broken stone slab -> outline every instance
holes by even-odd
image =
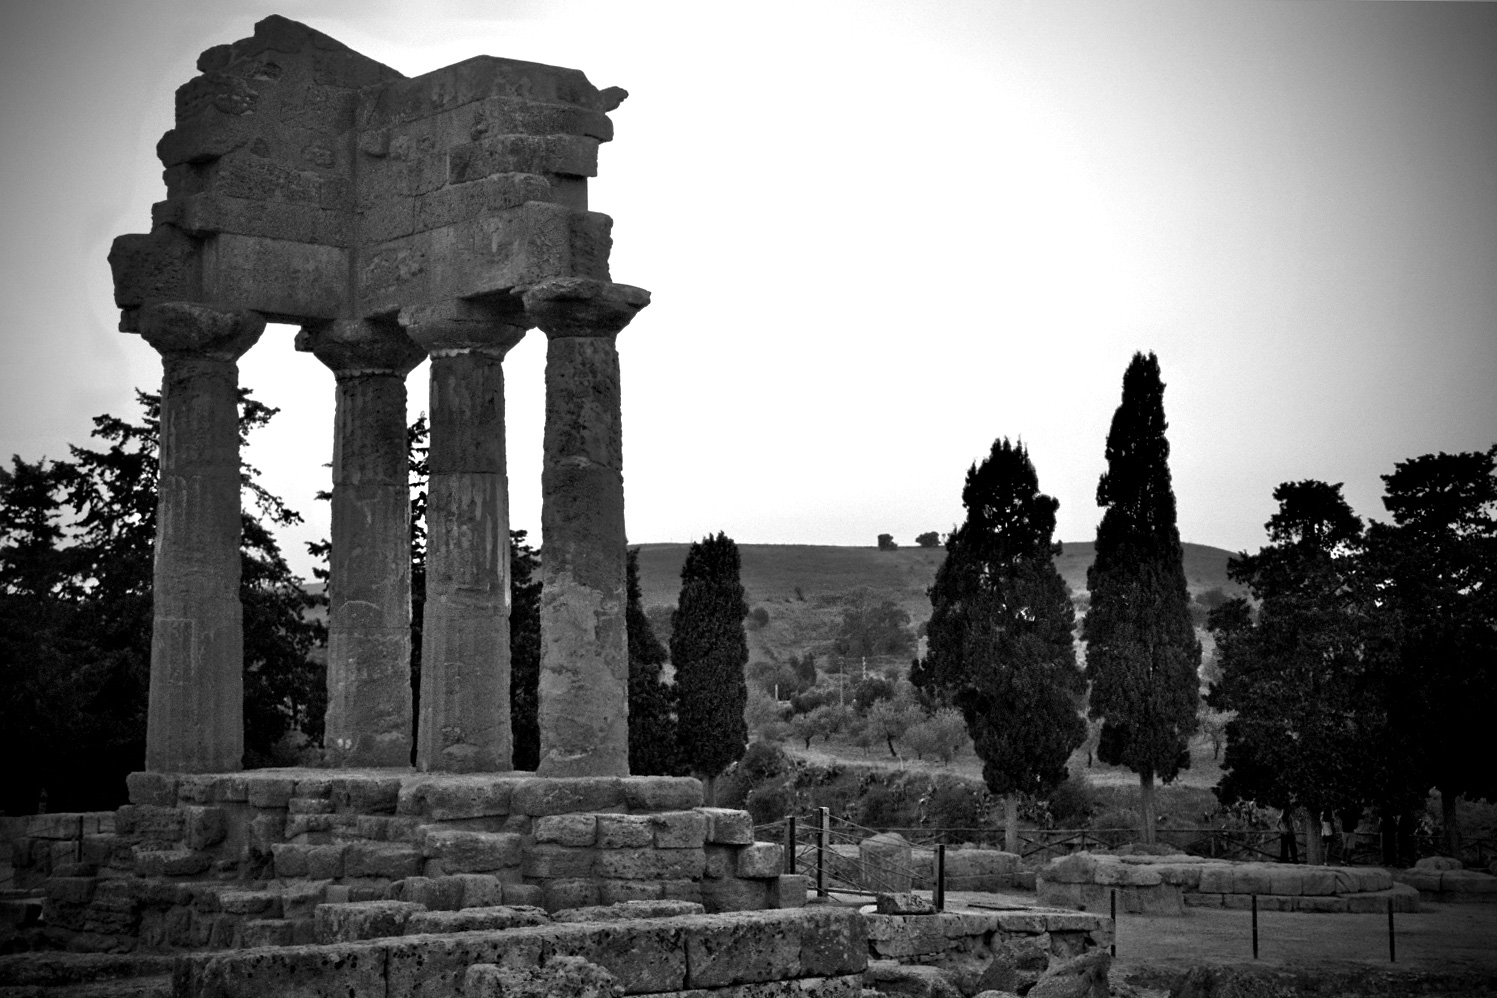
[[[1103,949],[1096,949],[1049,968],[1028,992],[1028,998],[1108,998],[1110,992],[1108,982],[1108,972],[1111,960],[1109,953]]]
[[[423,904],[404,901],[370,901],[344,904],[321,904],[315,909],[314,918],[316,937],[320,944],[343,943],[402,935],[407,921],[415,914],[427,910]]]
[[[409,935],[433,933],[444,934],[459,932],[508,929],[526,926],[549,924],[552,920],[542,908],[530,906],[500,906],[466,908],[458,911],[429,911],[412,913],[404,924],[404,934]]]
[[[876,912],[881,915],[918,915],[933,914],[937,911],[932,901],[913,892],[881,892],[876,895]]]
[[[550,960],[542,967],[504,967],[494,964],[480,964],[469,967],[464,976],[462,993],[465,998],[551,998],[556,995],[565,995],[577,998],[612,998],[624,990],[615,977],[604,969],[580,957],[560,956]]]

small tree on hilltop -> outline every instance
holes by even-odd
[[[642,607],[638,563],[638,548],[628,550],[626,583],[627,589],[626,622],[629,668],[629,769],[633,775],[678,775],[678,765],[674,689],[663,682],[662,667],[668,657],[667,649],[657,639]]]
[[[989,790],[1005,799],[1006,848],[1017,852],[1017,805],[1020,794],[1044,796],[1067,777],[1066,761],[1087,735],[1079,710],[1085,683],[1076,663],[1072,637],[1074,614],[1067,587],[1052,561],[1058,547],[1052,540],[1058,501],[1039,492],[1036,472],[1023,445],[996,440],[987,459],[969,469],[962,496],[968,519],[948,538],[947,553],[930,592],[933,610],[927,630],[928,654],[913,670],[915,680],[962,711]]]
[[[678,608],[672,618],[670,658],[675,667],[678,696],[678,740],[685,765],[708,784],[709,801],[715,788],[715,778],[744,753],[748,739],[744,711],[748,697],[744,671],[749,657],[744,622],[748,611],[740,578],[740,558],[736,544],[722,532],[692,544],[684,562]]]
[[[932,548],[940,546],[939,534],[935,531],[930,531],[917,535],[916,540],[917,545],[923,548]]]
[[[1105,509],[1095,545],[1095,559],[1087,574],[1091,601],[1082,629],[1087,646],[1087,675],[1091,682],[1090,712],[1104,721],[1097,755],[1106,763],[1126,766],[1139,774],[1141,790],[1140,828],[1145,843],[1155,842],[1155,778],[1170,782],[1189,764],[1188,738],[1195,731],[1201,650],[1192,625],[1168,459],[1162,380],[1156,355],[1136,353],[1124,375],[1122,400],[1114,415],[1106,444],[1107,467],[1098,484],[1097,503]]]
[[[878,549],[886,551],[891,550],[896,550],[898,546],[891,535],[886,533],[878,534],[877,541]]]

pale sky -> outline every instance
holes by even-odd
[[[63,457],[100,412],[134,416],[132,389],[159,387],[159,357],[137,337],[117,333],[106,255],[114,235],[149,230],[150,204],[165,197],[154,149],[201,49],[245,37],[271,12],[298,19],[411,77],[481,53],[582,69],[596,86],[628,89],[590,191],[591,208],[614,216],[613,279],[649,288],[655,300],[622,335],[627,523],[631,542],[687,541],[721,529],[740,542],[869,545],[884,531],[901,543],[960,522],[962,476],[998,435],[1024,438],[1046,491],[1060,499],[1058,538],[1090,540],[1101,515],[1093,500],[1109,423],[1132,352],[1153,349],[1161,359],[1181,535],[1188,541],[1256,551],[1278,482],[1312,477],[1338,483],[1361,516],[1382,516],[1380,475],[1417,454],[1487,448],[1497,432],[1497,4],[1424,2],[1016,2],[1012,0],[705,3],[299,0],[263,5],[227,0],[22,0],[0,20],[0,193],[6,230],[0,257],[8,315],[0,377],[0,456]],[[311,497],[329,482],[334,379],[313,357],[292,353],[293,328],[273,325],[241,363],[241,383],[283,412],[250,449],[269,486],[307,516],[308,527],[283,541],[303,572],[302,541],[327,535],[327,507]],[[506,359],[511,525],[539,533],[544,337],[532,332]],[[412,413],[426,408],[426,366],[409,380]]]

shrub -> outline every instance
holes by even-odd
[[[747,625],[752,629],[756,629],[761,628],[768,624],[770,617],[768,610],[762,606],[758,606],[751,610],[747,618]]]
[[[857,683],[853,690],[853,703],[860,712],[866,712],[875,702],[893,698],[895,691],[895,684],[889,680],[880,676],[868,676]]]
[[[912,827],[915,823],[915,817],[905,794],[903,786],[897,783],[892,787],[876,781],[868,787],[859,803],[857,823],[876,829]]]
[[[915,541],[920,547],[929,548],[933,548],[939,546],[940,542],[939,535],[936,531],[929,531],[916,536]]]
[[[1085,779],[1072,776],[1058,785],[1048,798],[1046,810],[1055,827],[1066,828],[1081,828],[1087,825],[1097,805],[1090,785]]]
[[[914,752],[920,760],[931,755],[947,765],[962,751],[972,746],[962,715],[953,708],[943,708],[925,717],[910,727],[905,734],[904,742],[907,749]]]
[[[790,759],[779,745],[762,742],[757,742],[750,745],[735,768],[748,779],[751,785],[756,787],[774,778],[788,773],[792,767]]]
[[[743,808],[749,812],[755,825],[769,824],[780,820],[787,815],[796,813],[795,793],[785,780],[754,788],[748,793]]]
[[[884,533],[878,535],[877,544],[879,550],[895,550],[898,546],[890,534]]]
[[[947,775],[935,777],[920,802],[920,816],[921,824],[934,830],[979,829],[987,823],[989,796],[984,785]]]

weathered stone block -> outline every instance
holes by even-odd
[[[576,878],[546,880],[541,886],[542,895],[541,906],[550,913],[570,908],[594,906],[599,903],[600,895],[597,881],[592,879]],[[506,901],[509,902],[509,891],[506,889]]]
[[[295,780],[290,778],[253,776],[247,778],[247,801],[251,806],[261,808],[286,808],[295,791]]]
[[[685,930],[686,986],[697,988],[713,988],[798,977],[802,974],[801,952],[804,923],[793,919],[771,919],[763,916],[782,914],[777,911],[729,916],[694,918]]]
[[[521,864],[523,876],[534,878],[563,878],[592,876],[597,853],[589,848],[577,848],[557,845],[550,843],[538,843],[525,852]]]
[[[376,995],[385,993],[386,953],[384,947],[354,944],[331,947],[289,946],[236,953],[187,954],[180,958],[173,972],[173,994],[199,996],[227,996],[274,995],[289,998],[341,995]]]
[[[736,876],[737,854],[741,847],[709,844],[704,847],[704,863],[703,876],[716,879]]]
[[[137,849],[135,853],[135,875],[144,878],[179,876],[191,876],[203,873],[212,865],[212,856],[207,853],[183,849],[161,850]]]
[[[528,926],[549,924],[551,920],[545,911],[537,906],[497,906],[466,908],[456,911],[439,911],[419,912],[412,914],[405,924],[405,934],[439,933],[444,934],[459,932],[500,930]]]
[[[700,807],[703,802],[703,789],[700,780],[689,777],[639,776],[623,778],[624,802],[631,813],[648,813],[691,810]]]
[[[240,925],[237,944],[240,948],[252,948],[272,946],[288,946],[294,943],[293,923],[279,918],[247,919]]]
[[[51,901],[69,904],[82,905],[92,900],[98,880],[93,877],[69,877],[53,876],[47,880],[44,886],[46,898]]]
[[[422,904],[406,901],[373,901],[359,903],[318,905],[314,915],[316,938],[321,945],[403,935],[406,921],[414,914],[426,910]]]
[[[538,817],[533,820],[532,831],[535,843],[549,843],[571,847],[591,847],[597,840],[598,816],[593,814],[560,814]]]
[[[1094,883],[1098,863],[1097,859],[1088,853],[1080,852],[1056,858],[1043,867],[1042,877],[1046,882],[1059,884],[1076,883]]]
[[[639,879],[632,880],[613,879],[599,879],[599,896],[601,904],[605,906],[626,902],[656,900],[663,896],[662,881]]]
[[[523,967],[540,965],[548,927],[516,927],[500,931],[410,935],[384,943],[382,948],[388,955],[387,994],[421,998],[448,998],[460,994],[468,968],[476,964],[490,964],[506,967]]]
[[[548,961],[543,967],[503,967],[493,964],[477,964],[469,967],[463,979],[463,995],[467,998],[547,998],[553,995],[566,995],[575,998],[609,998],[624,991],[616,977],[604,969],[580,957],[560,956]]]
[[[654,844],[661,848],[700,848],[706,843],[707,817],[698,810],[683,810],[650,814],[649,820],[654,833]]]
[[[279,918],[282,913],[282,895],[272,891],[229,890],[219,893],[219,905],[224,912],[243,916],[258,916],[262,918]]]
[[[465,883],[456,877],[443,876],[434,878],[419,876],[407,878],[396,885],[395,897],[399,900],[418,903],[433,911],[454,911],[463,907]]]
[[[222,842],[227,835],[228,827],[227,812],[219,807],[186,806],[182,808],[184,845],[191,850],[204,850]]]
[[[599,850],[591,871],[598,877],[629,880],[693,879],[702,876],[705,863],[703,851],[699,849],[617,849]]]
[[[622,781],[616,777],[587,777],[564,779],[537,777],[519,781],[515,787],[512,799],[513,811],[534,817],[590,811],[604,811],[624,805],[624,793]]]
[[[778,909],[803,907],[806,903],[809,886],[809,878],[799,874],[781,874],[769,882],[766,903],[768,907]]]
[[[506,883],[503,886],[503,904],[507,906],[534,907],[542,907],[545,901],[543,888],[538,884]]]
[[[1234,867],[1232,871],[1231,892],[1241,894],[1273,894],[1273,867],[1254,866]]]
[[[1338,881],[1335,870],[1327,867],[1304,867],[1301,872],[1299,893],[1306,896],[1325,896],[1337,893]]]
[[[714,844],[733,845],[748,845],[754,841],[752,816],[745,811],[731,809],[702,807],[698,809],[708,821],[707,841]]]
[[[1341,897],[1318,895],[1312,896],[1309,895],[1291,899],[1294,903],[1293,910],[1309,913],[1346,913],[1348,909],[1348,899]]]
[[[428,828],[420,840],[425,857],[438,859],[447,873],[487,872],[507,867],[519,866],[521,862],[521,836],[513,834],[434,829]]]
[[[869,837],[860,844],[860,853],[865,887],[878,892],[907,892],[912,888],[911,861],[911,846],[902,836],[895,833],[884,833]]]
[[[332,801],[326,798],[318,797],[293,797],[287,803],[288,814],[293,817],[300,816],[312,816],[331,815],[334,809]]]
[[[177,777],[172,774],[148,772],[134,772],[127,775],[126,780],[130,803],[137,805],[151,805],[165,807],[175,806],[177,799]]]
[[[655,834],[650,815],[603,814],[597,816],[598,837],[597,844],[601,849],[636,849],[653,845]]]
[[[424,816],[434,821],[448,821],[484,817],[502,817],[510,814],[514,781],[496,779],[482,775],[446,775],[430,778],[429,782],[406,783],[401,790],[397,803],[397,813],[403,815]]]
[[[204,241],[201,255],[202,300],[231,302],[269,316],[293,318],[324,319],[336,318],[344,308],[350,264],[346,248],[219,232]]]
[[[355,842],[347,846],[344,855],[344,877],[380,877],[392,879],[401,879],[420,874],[424,858],[420,850],[411,845]]]
[[[662,880],[661,885],[661,898],[668,900],[678,900],[702,904],[701,882],[697,880]]]
[[[784,866],[783,846],[775,843],[762,843],[756,842],[743,847],[736,856],[736,876],[746,878],[766,878],[777,877],[783,872]]]
[[[147,848],[153,844],[169,844],[179,842],[183,835],[183,813],[179,808],[148,805],[132,805],[121,806],[116,812],[116,832]],[[32,838],[43,837],[32,834],[28,831]]]
[[[702,902],[708,912],[735,912],[764,909],[768,908],[769,881],[758,879],[740,879],[733,876],[720,879],[706,879],[701,882]]]
[[[342,844],[315,845],[294,843],[273,843],[271,847],[276,877],[308,877],[319,880],[335,879],[344,876],[346,869],[345,856],[349,847]],[[349,876],[361,875],[349,872]]]

